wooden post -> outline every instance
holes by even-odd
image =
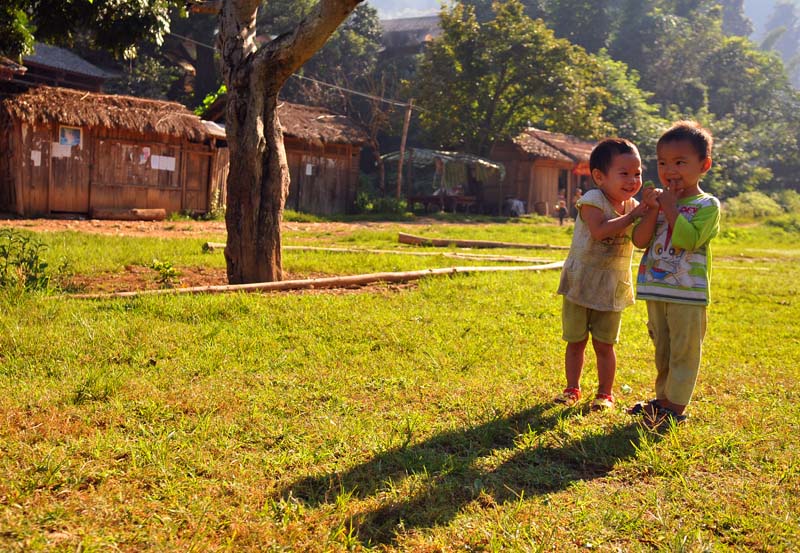
[[[403,128],[402,132],[398,163],[398,171],[396,193],[396,197],[398,200],[401,198],[403,165],[404,161],[405,148],[414,99],[412,97],[407,105]]]

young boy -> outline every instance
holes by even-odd
[[[686,419],[685,410],[691,399],[697,379],[701,356],[702,343],[706,329],[706,307],[709,302],[709,283],[711,271],[710,241],[719,232],[720,204],[716,198],[700,190],[699,181],[711,167],[713,139],[709,131],[692,121],[679,121],[666,131],[657,142],[657,162],[659,179],[664,188],[657,197],[658,209],[649,210],[633,230],[633,243],[638,247],[647,247],[638,270],[636,299],[646,299],[648,314],[648,328],[655,346],[656,384],[656,398],[633,406],[628,412],[643,415],[648,426],[659,428],[669,424],[682,422]]]

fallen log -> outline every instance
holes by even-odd
[[[563,266],[563,261],[545,264],[521,266],[501,266],[454,267],[402,272],[386,272],[345,276],[232,285],[219,285],[166,289],[90,294],[67,294],[57,297],[80,299],[99,299],[128,298],[155,295],[169,295],[238,292],[275,291],[285,291],[307,289],[325,289],[367,285],[382,282],[407,282],[431,276],[438,276],[484,272],[536,271],[559,269]]]
[[[92,219],[114,220],[137,221],[162,221],[166,219],[166,211],[162,208],[137,208],[127,209],[105,208],[93,208],[90,215]]]
[[[566,246],[543,244],[531,244],[474,240],[442,239],[426,238],[399,232],[398,239],[399,243],[424,246],[446,247],[485,248],[504,248],[527,249],[541,249],[568,250],[570,246]]]
[[[415,256],[434,256],[461,259],[479,260],[505,262],[530,263],[547,263],[551,260],[539,258],[494,255],[474,254],[455,252],[424,252],[414,251],[353,248],[317,247],[311,246],[282,246],[282,250],[307,251],[317,251],[341,253],[363,253],[404,255]],[[212,252],[218,249],[224,249],[227,244],[208,242],[203,245],[203,252]]]

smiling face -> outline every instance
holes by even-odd
[[[638,154],[634,153],[616,154],[605,174],[599,169],[593,169],[592,175],[596,183],[617,210],[621,212],[622,204],[634,196],[642,187],[642,177],[641,160]]]
[[[690,141],[684,140],[677,140],[663,143],[658,146],[657,151],[658,177],[664,187],[674,193],[678,199],[691,197],[700,193],[699,180],[709,169],[711,165],[711,157],[702,158]]]

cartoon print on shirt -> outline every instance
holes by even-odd
[[[673,228],[668,228],[667,232],[657,236],[650,249],[646,268],[640,266],[640,278],[644,276],[644,282],[651,283],[661,283],[674,286],[691,287],[701,286],[705,283],[702,277],[696,277],[690,274],[691,264],[691,257],[687,254],[687,250],[674,246],[671,242]],[[695,206],[680,206],[679,213],[690,220],[699,209]]]
[[[653,244],[651,251],[651,263],[648,268],[645,278],[647,282],[657,281],[672,285],[688,286],[692,285],[688,264],[683,263],[685,256],[686,250],[672,246],[667,249],[664,242],[658,242]]]

